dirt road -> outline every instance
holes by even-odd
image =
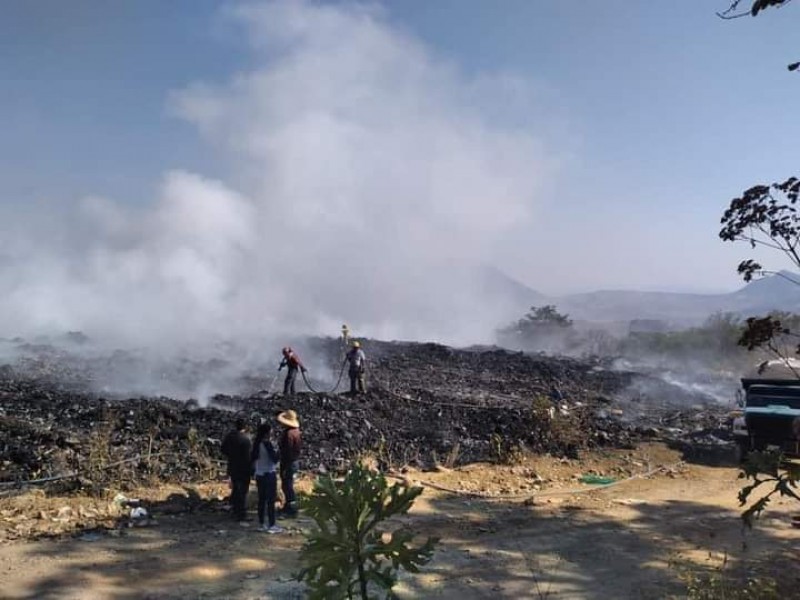
[[[727,558],[729,565],[755,566],[767,560],[779,562],[782,580],[790,590],[800,590],[800,531],[790,526],[790,501],[777,501],[753,531],[743,532],[736,499],[737,471],[734,467],[683,462],[679,452],[654,444],[631,451],[617,451],[591,455],[578,462],[536,456],[517,466],[473,465],[453,471],[408,473],[409,479],[486,496],[474,497],[427,488],[405,523],[420,535],[438,535],[442,539],[432,563],[421,574],[403,577],[396,591],[401,598],[502,598],[637,599],[681,597],[685,587],[680,579],[681,565],[716,568]],[[78,599],[303,598],[303,588],[291,579],[307,520],[290,521],[290,534],[270,536],[234,524],[219,508],[195,508],[192,512],[167,511],[168,502],[158,502],[154,491],[152,505],[158,523],[148,527],[117,530],[110,533],[74,533],[57,539],[7,540],[0,545],[0,597]],[[649,478],[633,479],[607,489],[571,494],[572,489],[590,489],[576,482],[575,475],[592,472],[622,478],[664,467]],[[14,513],[6,501],[1,501],[0,515]],[[204,494],[219,493],[206,486]]]

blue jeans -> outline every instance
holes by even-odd
[[[297,470],[297,462],[292,462],[287,464],[281,464],[280,469],[281,485],[284,498],[283,512],[290,514],[296,514],[297,510],[295,502],[296,498],[294,488],[294,477]]]
[[[271,472],[256,476],[256,481],[258,493],[258,517],[260,525],[264,525],[265,509],[267,514],[269,527],[275,525],[276,518],[275,509],[275,503],[277,495],[277,476],[275,472]]]

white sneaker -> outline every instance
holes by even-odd
[[[258,529],[259,531],[264,532],[269,532],[269,526],[266,524],[261,524]]]
[[[268,534],[279,534],[284,532],[285,530],[281,527],[277,525],[273,525],[273,526],[267,528],[266,530]]]

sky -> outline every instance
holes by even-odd
[[[44,0],[6,0],[0,21],[0,254],[3,327],[13,324],[111,327],[126,319],[128,335],[146,323],[156,332],[175,323],[158,308],[169,305],[182,316],[181,328],[246,327],[251,318],[321,330],[358,312],[364,325],[384,335],[422,335],[455,314],[442,336],[461,330],[486,299],[473,299],[467,272],[473,264],[494,265],[538,291],[555,294],[604,289],[719,291],[740,287],[734,268],[749,250],[718,240],[719,219],[731,198],[752,185],[792,176],[800,125],[793,112],[800,90],[800,77],[784,68],[800,53],[794,37],[800,9],[795,5],[728,22],[714,16],[726,0],[657,2],[576,2],[445,0],[402,0],[371,3],[292,1],[277,2]]]

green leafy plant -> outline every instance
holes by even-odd
[[[785,496],[800,501],[800,494],[797,490],[800,482],[800,465],[793,463],[784,463],[782,452],[751,452],[743,465],[739,477],[753,481],[740,490],[738,496],[741,507],[746,505],[752,493],[763,485],[771,490],[759,498],[743,512],[742,517],[747,526],[752,526],[753,519],[759,516],[765,509],[774,495]]]
[[[386,519],[406,514],[423,490],[419,487],[389,485],[383,474],[369,469],[357,462],[340,481],[328,476],[319,477],[314,486],[313,493],[301,502],[306,514],[315,521],[316,527],[309,532],[301,551],[302,570],[295,577],[308,585],[310,599],[329,599],[374,598],[378,592],[391,599],[399,570],[418,572],[419,567],[430,561],[438,538],[429,538],[420,546],[412,546],[413,533],[405,529],[385,530]]]

